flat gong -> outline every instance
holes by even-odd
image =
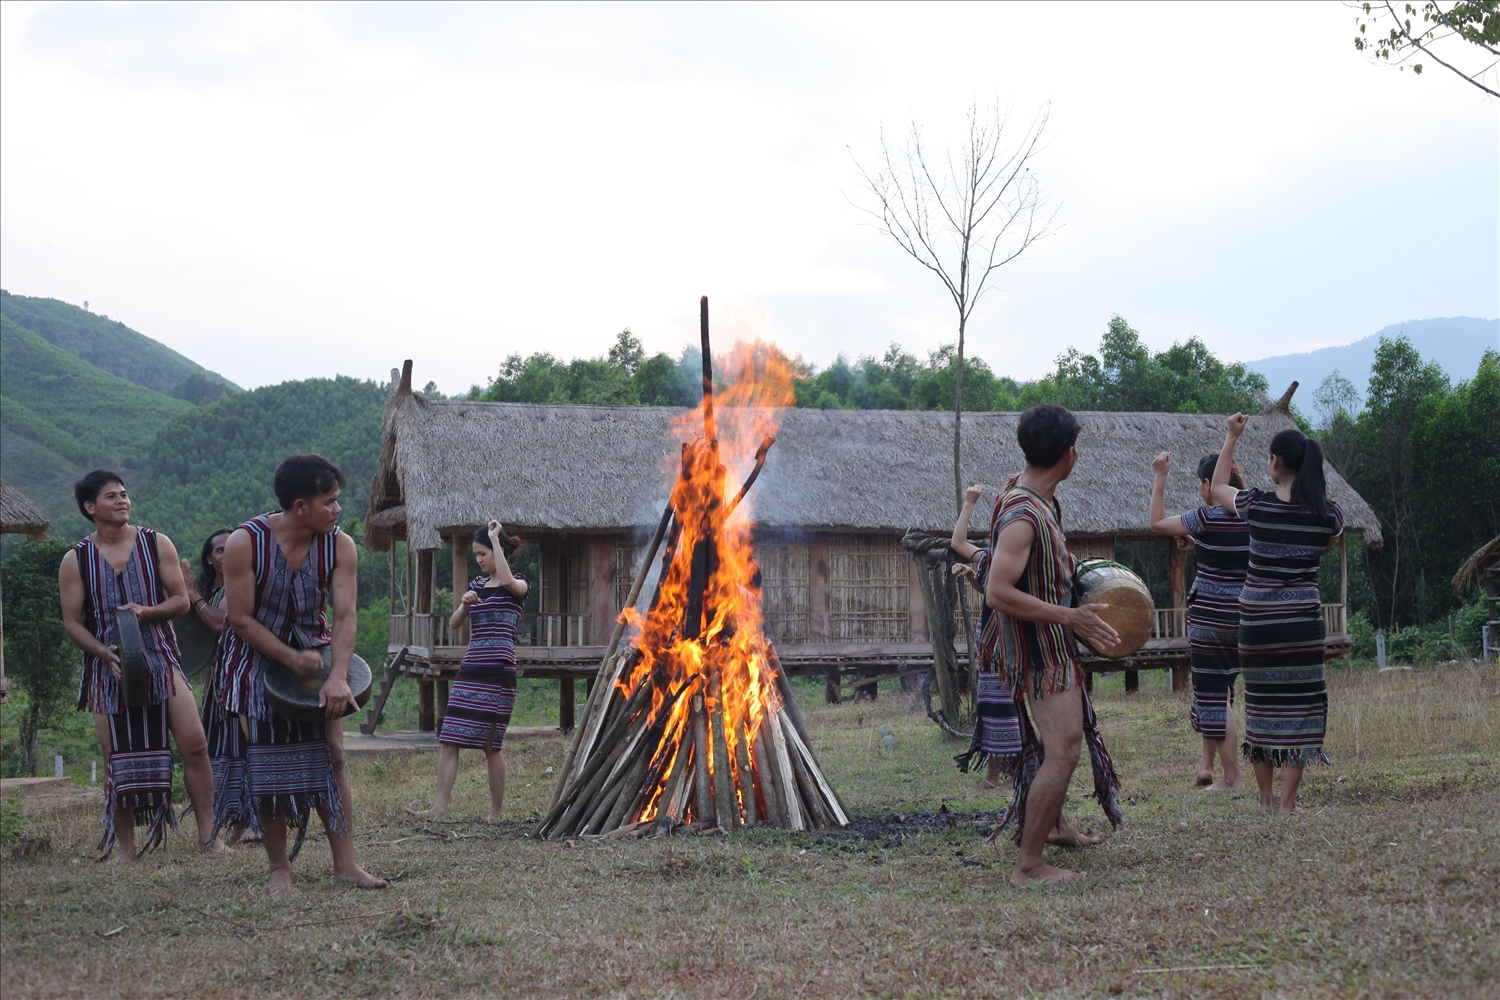
[[[150,704],[151,684],[149,669],[145,655],[144,644],[137,613],[132,610],[117,610],[116,615],[116,636],[121,674],[121,702],[124,707],[140,707]]]
[[[192,610],[172,620],[172,626],[177,639],[180,656],[180,666],[185,677],[194,677],[212,665],[215,661],[219,636]]]
[[[288,717],[303,721],[325,721],[325,710],[319,706],[320,689],[331,673],[331,647],[323,646],[318,648],[322,656],[322,666],[314,676],[303,678],[288,667],[276,661],[266,661],[263,673],[264,694],[268,706]],[[355,699],[345,712],[345,716],[353,714],[365,705],[371,694],[372,673],[365,661],[357,655],[352,655],[346,679]]]

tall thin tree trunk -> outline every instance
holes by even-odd
[[[30,700],[22,739],[23,749],[22,770],[30,776],[35,777],[37,772],[37,747],[40,718],[40,708],[34,695]]]
[[[961,426],[963,407],[964,355],[965,339],[965,323],[961,312],[958,341],[955,401],[955,423],[954,430],[953,463],[955,494],[955,514],[961,512],[964,489],[961,464]]]

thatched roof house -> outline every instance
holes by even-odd
[[[443,545],[466,547],[468,533],[494,516],[540,547],[539,618],[555,617],[539,641],[560,645],[602,643],[629,583],[639,541],[660,516],[680,449],[674,421],[685,412],[676,408],[514,404],[430,400],[412,391],[409,361],[384,411],[379,466],[370,491],[365,544],[378,552],[403,539],[417,555],[415,614],[428,614],[435,581],[430,556]],[[780,642],[909,643],[929,636],[916,575],[898,539],[910,529],[947,534],[953,525],[952,415],[944,412],[784,410],[776,441],[752,497],[769,626]],[[1187,580],[1182,554],[1151,530],[1148,518],[1153,455],[1168,449],[1176,458],[1168,483],[1167,507],[1178,511],[1200,505],[1194,468],[1201,455],[1218,452],[1224,433],[1223,417],[1197,414],[1083,412],[1079,466],[1058,492],[1070,541],[1080,556],[1114,556],[1118,544],[1149,547],[1161,563],[1159,606],[1181,612]],[[975,413],[965,415],[964,460],[966,479],[997,487],[1024,465],[1016,440],[1017,413]],[[1252,420],[1240,443],[1239,460],[1251,485],[1271,486],[1264,465],[1272,435],[1293,425],[1285,398]],[[1379,544],[1380,525],[1369,505],[1332,469],[1329,492],[1344,509],[1349,530]],[[1329,632],[1343,633],[1342,606],[1335,604]],[[463,559],[457,559],[452,587],[465,587]],[[721,438],[733,414],[721,413]]]
[[[50,519],[22,492],[3,480],[0,480],[0,534],[9,533],[22,533],[37,538],[45,537],[51,526]]]
[[[1455,588],[1461,590],[1486,579],[1487,571],[1500,570],[1500,536],[1497,536],[1478,549],[1464,562],[1453,578],[1452,582]]]

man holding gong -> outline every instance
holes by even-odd
[[[221,705],[247,721],[250,739],[246,766],[253,805],[261,819],[270,866],[269,891],[290,889],[293,879],[291,864],[302,846],[311,812],[317,811],[329,838],[335,878],[366,888],[384,888],[387,883],[363,870],[355,860],[352,832],[352,798],[343,753],[341,720],[354,699],[347,680],[357,629],[357,552],[353,540],[338,529],[340,491],[347,481],[339,468],[320,455],[294,455],[280,463],[273,485],[282,509],[258,516],[235,529],[226,544],[224,558],[228,620]],[[317,697],[323,716],[315,721],[292,718],[267,703],[265,673],[280,663],[303,679],[316,676],[324,665],[324,646],[329,648],[331,667]],[[296,826],[297,837],[289,853],[287,846],[288,824]],[[331,629],[326,611],[331,600],[334,622]]]
[[[1016,705],[1021,732],[1021,753],[1013,759],[1015,791],[1000,828],[1016,822],[1020,852],[1010,879],[1013,886],[1079,880],[1087,875],[1044,864],[1042,851],[1061,814],[1066,792],[1087,736],[1097,798],[1111,824],[1119,825],[1118,784],[1085,690],[1075,635],[1105,648],[1119,643],[1117,632],[1098,615],[1107,605],[1072,606],[1074,562],[1063,531],[1061,509],[1054,494],[1076,465],[1079,423],[1065,407],[1043,404],[1029,409],[1019,420],[1017,438],[1026,459],[1025,469],[1009,482],[996,505],[991,528],[991,555],[980,638],[982,662],[995,664]]]

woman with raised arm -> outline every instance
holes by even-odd
[[[474,578],[450,617],[450,627],[456,631],[467,620],[472,623],[471,638],[452,687],[439,738],[438,785],[432,807],[412,814],[440,819],[447,814],[456,777],[459,748],[479,749],[485,753],[491,801],[490,820],[501,818],[507,773],[501,747],[517,694],[516,651],[517,626],[530,585],[525,577],[513,573],[507,559],[519,548],[520,540],[505,533],[499,521],[493,520],[475,532],[470,546],[483,576]]]
[[[1327,497],[1321,446],[1297,429],[1285,429],[1272,439],[1267,469],[1277,490],[1237,489],[1229,483],[1235,445],[1249,420],[1241,413],[1228,419],[1228,433],[1214,472],[1212,498],[1248,522],[1250,550],[1246,582],[1240,596],[1239,641],[1241,669],[1245,680],[1246,725],[1245,754],[1254,767],[1262,809],[1287,815],[1297,812],[1297,794],[1305,765],[1329,762],[1324,749],[1328,697],[1324,678],[1325,630],[1317,581],[1321,558],[1343,532],[1344,520],[1341,509]],[[1283,770],[1279,807],[1273,787],[1276,768]]]
[[[214,782],[215,805],[214,832],[228,831],[224,838],[227,843],[259,843],[261,830],[255,811],[250,805],[245,762],[248,741],[239,716],[224,709],[219,696],[224,679],[221,674],[223,642],[218,645],[204,692],[200,713],[207,741]],[[200,552],[200,574],[195,574],[188,560],[182,559],[182,570],[190,595],[192,612],[217,635],[222,635],[228,619],[223,584],[225,547],[232,530],[222,527],[206,537]]]
[[[1163,451],[1153,462],[1155,477],[1149,513],[1153,531],[1175,537],[1176,544],[1196,543],[1196,574],[1188,596],[1187,627],[1192,677],[1191,726],[1202,738],[1203,749],[1196,780],[1209,791],[1239,791],[1245,788],[1239,765],[1233,704],[1235,684],[1239,674],[1239,599],[1249,558],[1249,532],[1243,518],[1213,503],[1211,488],[1218,455],[1205,455],[1196,467],[1203,506],[1179,515],[1166,516],[1164,493],[1171,455]],[[1229,482],[1238,490],[1245,486],[1237,468],[1231,469]],[[1214,755],[1220,759],[1224,777],[1214,781]]]

